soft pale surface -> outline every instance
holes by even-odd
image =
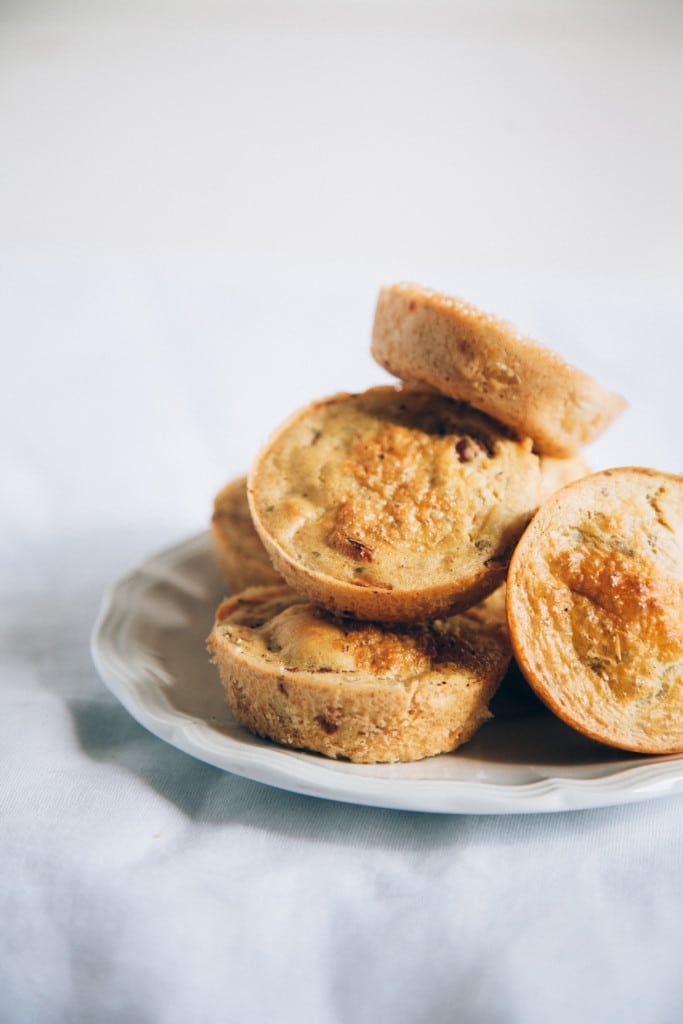
[[[508,590],[511,629],[517,653],[530,682],[565,720],[604,742],[644,752],[671,752],[683,749],[683,478],[646,471],[621,469],[598,474],[573,484],[542,508],[517,548],[511,567]]]

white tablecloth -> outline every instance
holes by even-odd
[[[426,815],[353,806],[281,792],[215,769],[168,746],[136,724],[99,681],[88,654],[89,635],[103,589],[151,552],[206,527],[212,494],[247,465],[269,430],[298,405],[320,395],[387,379],[368,357],[370,322],[380,276],[367,268],[237,267],[216,259],[126,258],[51,251],[0,260],[2,499],[0,506],[0,1019],[7,1023],[297,1021],[563,1024],[579,1020],[674,1024],[683,1014],[683,798],[671,797],[611,809],[527,816]],[[509,315],[629,397],[631,409],[590,454],[594,465],[641,463],[681,470],[681,296],[668,285],[466,275],[444,266],[421,269],[428,279]]]
[[[99,681],[87,649],[103,590],[147,556],[207,527],[213,493],[248,465],[268,432],[296,407],[318,396],[387,380],[368,356],[371,317],[379,283],[407,278],[452,291],[510,318],[630,398],[631,408],[589,455],[594,467],[630,463],[682,471],[683,263],[681,8],[674,4],[524,0],[291,0],[99,0],[25,0],[0,6],[0,1020],[4,1024],[266,1024],[422,1024],[678,1024],[683,1018],[683,797],[668,797],[612,809],[526,816],[448,816],[372,809],[280,792],[195,761],[140,727]]]

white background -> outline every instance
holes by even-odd
[[[195,1],[123,0],[116,2],[5,0],[2,10],[0,117],[3,129],[1,221],[4,239],[21,244],[201,247],[260,261],[267,252],[277,261],[372,262],[407,272],[428,263],[454,263],[465,267],[670,276],[683,270],[680,113],[683,10],[678,2],[617,0],[455,0],[320,0]]]
[[[385,378],[368,353],[373,306],[380,282],[409,278],[454,292],[508,317],[626,395],[631,408],[587,456],[596,467],[632,462],[680,472],[683,236],[683,6],[678,3],[398,0],[355,2],[10,2],[0,5],[0,781],[0,1016],[8,1022],[293,1020],[414,1022],[679,1021],[683,1010],[680,797],[595,812],[524,817],[442,817],[357,808],[279,793],[193,761],[147,734],[109,696],[92,669],[87,644],[102,590],[150,552],[206,527],[213,493],[245,469],[270,429],[298,405],[334,390],[360,388]]]

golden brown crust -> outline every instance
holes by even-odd
[[[453,398],[463,400],[516,430],[521,436],[531,436],[538,452],[561,457],[571,455],[598,436],[626,406],[623,397],[605,390],[595,379],[566,363],[555,353],[519,333],[514,327],[457,299],[408,283],[381,288],[376,310],[372,338],[372,354],[384,369],[406,381],[430,385]]]
[[[254,528],[247,500],[246,477],[240,477],[228,483],[215,497],[211,525],[213,548],[216,563],[230,591],[237,592],[250,586],[277,584],[282,579],[272,566],[269,558]]]
[[[208,642],[219,670],[229,706],[239,722],[252,731],[283,744],[357,762],[410,761],[455,749],[467,740],[490,715],[487,706],[510,662],[510,649],[500,607],[482,605],[468,613],[428,624],[393,627],[337,618],[305,601],[286,587],[253,588],[223,602],[217,610],[215,624]]]
[[[591,475],[564,488],[542,506],[518,545],[511,562],[507,591],[507,610],[512,643],[520,668],[541,699],[564,721],[594,739],[623,749],[655,754],[683,752],[683,478],[643,468],[620,468]]]
[[[251,469],[248,486],[253,522],[275,566],[294,589],[338,614],[378,621],[418,621],[461,610],[490,594],[504,580],[511,551],[541,498],[541,471],[529,439],[519,440],[480,412],[437,394],[416,389],[383,387],[356,395],[342,394],[314,403],[294,415],[276,432]]]

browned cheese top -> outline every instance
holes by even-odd
[[[224,601],[217,611],[215,632],[221,640],[241,649],[243,655],[262,666],[269,665],[279,672],[302,672],[349,676],[360,682],[382,680],[410,682],[445,675],[451,666],[476,678],[496,670],[509,655],[509,644],[499,603],[494,598],[465,613],[427,624],[387,626],[338,618],[299,597],[287,587],[251,588]]]
[[[598,738],[632,750],[683,749],[683,478],[639,469],[617,469],[594,475],[571,485],[548,502],[540,511],[520,543],[511,566],[508,594],[510,625],[518,656],[532,683],[561,715]]]
[[[539,500],[541,473],[529,439],[520,440],[483,414],[433,392],[386,387],[355,395],[341,395],[315,404],[290,420],[261,455],[250,478],[255,519],[284,552],[313,570],[358,586],[410,590],[442,583],[458,575],[477,572],[490,561],[505,561]]]

